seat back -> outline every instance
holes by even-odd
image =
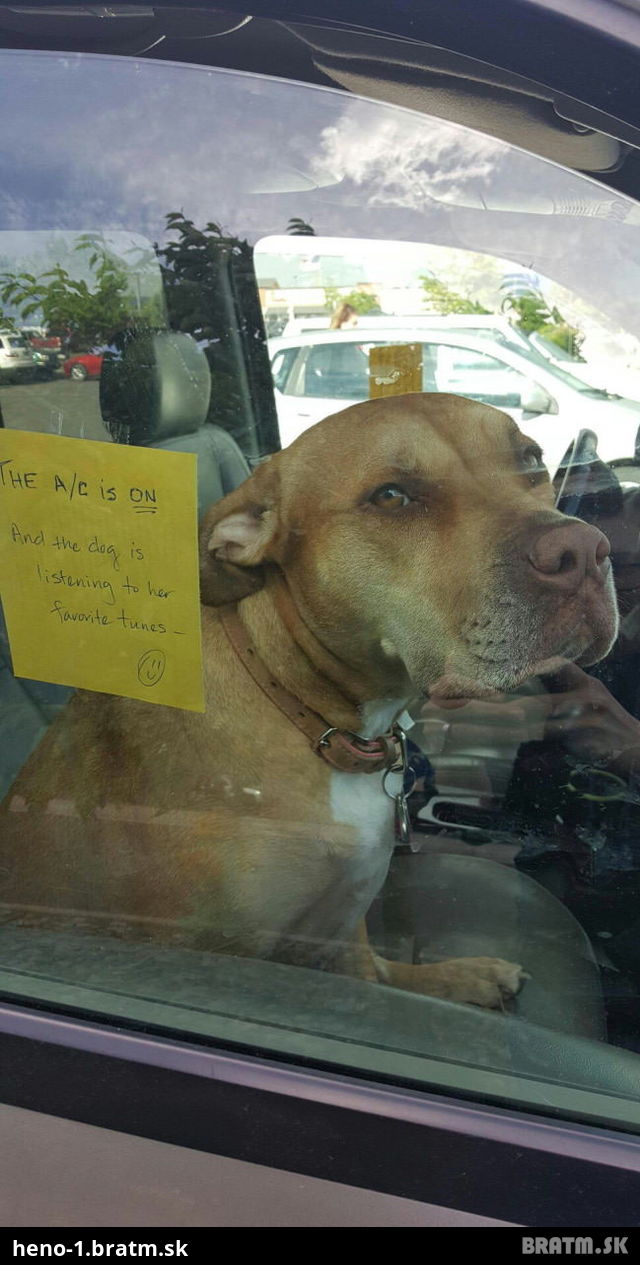
[[[168,330],[123,331],[115,340],[116,350],[105,355],[100,383],[100,407],[105,424],[116,442],[193,453],[198,457],[198,513],[231,491],[249,475],[249,467],[237,444],[225,430],[207,422],[211,398],[211,375],[206,357],[196,341],[189,334]]]

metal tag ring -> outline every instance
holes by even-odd
[[[414,790],[418,777],[416,772],[410,765],[402,770],[396,770],[392,768],[387,769],[383,774],[382,781],[382,787],[385,794],[391,800],[396,801],[399,794],[406,799]],[[404,778],[410,772],[412,779],[411,785],[408,790],[404,788],[404,782],[401,790],[392,793],[387,787],[386,783],[389,776],[393,774],[397,775],[401,773]]]

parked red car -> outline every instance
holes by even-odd
[[[87,352],[74,355],[65,360],[63,364],[64,375],[80,382],[90,377],[99,377],[102,369],[103,358],[102,354]]]

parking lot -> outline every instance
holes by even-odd
[[[109,438],[102,421],[99,406],[99,384],[97,380],[78,382],[59,376],[49,381],[20,384],[5,384],[0,387],[0,406],[6,427],[92,439],[105,440]]]

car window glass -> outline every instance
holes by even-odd
[[[338,344],[331,346],[321,346],[312,348],[306,357],[304,371],[304,394],[310,396],[334,396],[338,398],[355,398],[368,395],[368,358],[365,351],[357,344],[350,343]]]
[[[274,387],[280,391],[285,391],[287,386],[287,381],[292,367],[298,354],[296,347],[278,352],[274,357],[271,365]]]
[[[31,676],[13,670],[20,660],[3,562],[0,637],[0,984],[6,996],[61,1009],[475,1098],[638,1129],[639,948],[640,540],[640,211],[628,198],[489,136],[398,106],[255,74],[109,56],[2,53],[1,116],[21,105],[21,129],[6,129],[0,221],[0,438],[41,435],[151,464],[179,453],[189,460],[200,529],[204,709],[78,684],[74,667]],[[101,530],[69,545],[54,513],[30,533],[7,507],[33,474],[0,462],[4,546],[24,548],[25,598],[18,611],[39,651],[53,659],[53,632],[67,614],[79,660],[95,628],[105,633],[96,662],[105,677],[116,657],[112,620],[126,627],[140,694],[189,658],[179,648],[185,614],[160,576],[141,575],[162,614],[142,628],[128,614],[140,546],[132,526],[125,567],[108,546],[109,482],[103,484]],[[174,495],[164,557],[185,570],[196,558],[196,526],[184,537],[180,498]],[[130,506],[156,523],[152,487],[143,482]],[[48,121],[56,119],[55,162]]]
[[[448,391],[500,407],[517,407],[521,406],[522,388],[526,378],[505,363],[472,348],[467,349],[442,344],[437,349],[436,390]]]

